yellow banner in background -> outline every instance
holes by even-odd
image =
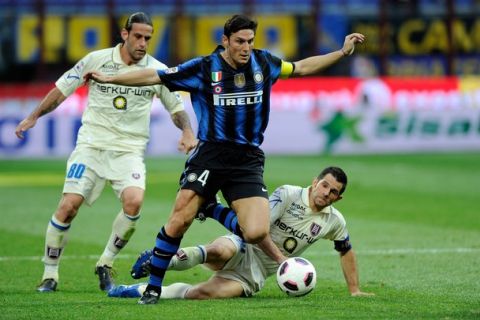
[[[259,23],[255,40],[255,48],[268,50],[280,57],[289,57],[297,55],[296,23],[295,19],[291,16],[284,15],[274,16],[259,16],[255,17]],[[208,55],[214,50],[217,45],[221,44],[221,38],[223,34],[223,27],[226,20],[231,16],[215,16],[211,17],[198,17],[194,23],[194,27],[196,43],[196,51],[194,56]]]
[[[123,27],[128,16],[125,15],[118,19],[118,30],[112,30],[108,16],[104,15],[93,16],[75,15],[69,17],[58,15],[51,15],[45,16],[42,27],[37,15],[24,15],[18,18],[17,61],[21,63],[28,63],[37,62],[39,57],[40,43],[38,28],[43,27],[44,36],[44,48],[43,55],[46,63],[54,63],[62,61],[62,53],[66,51],[66,58],[69,63],[74,63],[92,51],[107,48],[112,45],[111,39],[120,39],[119,32]],[[224,23],[231,16],[187,17],[172,19],[161,15],[152,17],[154,32],[149,45],[149,53],[156,57],[161,52],[170,52],[171,56],[182,61],[198,56],[210,54],[221,42]],[[296,56],[298,51],[296,35],[296,22],[294,17],[285,15],[275,16],[265,15],[256,17],[259,24],[255,41],[255,48],[267,49],[281,58]],[[173,41],[165,41],[169,35]]]
[[[50,16],[46,21],[45,27],[46,31],[44,39],[45,43],[44,54],[45,61],[48,63],[54,63],[58,62],[61,58],[61,53],[64,45],[65,33],[65,28],[63,19],[59,16]]]
[[[195,27],[193,22],[191,18],[183,17],[178,17],[173,23],[171,31],[172,33],[172,38],[174,38],[177,43],[177,47],[172,47],[171,50],[174,50],[174,57],[182,62],[192,58],[199,55],[195,49],[197,45],[194,40],[194,33]],[[210,49],[213,51],[214,47]]]
[[[281,15],[277,15],[275,16],[258,16],[257,20],[259,23],[255,41],[255,47],[261,49],[267,49],[280,58],[297,56],[298,50],[297,43],[298,45],[296,30],[296,23],[293,16]]]
[[[69,21],[68,25],[69,35],[67,38],[67,57],[69,61],[77,61],[92,51],[106,48],[110,46],[111,33],[108,19],[104,16],[99,16],[95,17],[89,16],[74,16]]]
[[[38,61],[40,46],[39,28],[43,28],[44,37],[43,50],[45,62],[50,63],[58,62],[62,59],[61,54],[64,49],[67,53],[67,59],[71,62],[76,62],[92,50],[102,49],[108,47],[110,43],[110,29],[107,17],[100,16],[96,17],[76,16],[71,17],[66,24],[64,17],[52,15],[46,16],[41,27],[38,17],[33,15],[23,15],[18,20],[18,32],[16,56],[18,61],[22,63],[30,63]]]
[[[203,17],[198,17],[194,22],[194,31],[195,43],[196,52],[194,52],[193,56],[200,56],[209,55],[215,49],[217,45],[221,44],[221,41],[223,33],[223,27],[226,21],[230,16],[207,16]]]
[[[33,62],[40,53],[39,20],[37,16],[31,15],[25,15],[18,22],[18,35],[19,33],[17,44],[17,61],[24,63]],[[43,52],[44,58],[47,63],[54,63],[60,60],[60,55],[64,42],[64,29],[65,31],[63,20],[60,16],[49,16],[45,18],[43,28],[45,47]]]
[[[38,56],[39,42],[38,33],[36,32],[38,24],[38,17],[31,15],[23,15],[18,21],[17,28],[18,32],[17,43],[17,61],[22,63],[31,61],[37,54]]]
[[[24,15],[18,18],[17,26],[18,34],[16,44],[16,60],[21,63],[28,63],[37,62],[40,54],[40,47],[39,28],[43,27],[44,37],[44,48],[43,54],[46,63],[56,63],[62,60],[62,52],[67,52],[67,59],[70,63],[74,63],[92,51],[110,47],[112,38],[121,40],[120,32],[122,29],[128,16],[121,17],[118,22],[118,30],[111,30],[108,16],[104,15],[94,16],[86,16],[80,15],[68,17],[57,15],[49,15],[45,17],[41,26],[38,16],[34,15]],[[155,55],[160,51],[163,41],[167,35],[167,19],[163,16],[151,16],[154,29],[153,35],[149,45],[149,53]]]

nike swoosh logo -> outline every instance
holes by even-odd
[[[67,79],[73,79],[71,78],[76,79],[80,79],[78,76],[69,74],[67,75]]]
[[[262,190],[264,192],[268,192],[268,190],[262,187],[261,191]]]
[[[212,81],[211,86],[216,86],[220,84],[222,82],[213,82]]]

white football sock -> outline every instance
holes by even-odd
[[[58,281],[59,275],[58,271],[60,259],[64,249],[67,243],[68,237],[68,233],[70,225],[69,223],[63,223],[59,221],[53,215],[48,224],[45,239],[45,249],[44,256],[42,260],[45,266],[43,275],[42,280],[50,278],[55,279],[53,280]]]
[[[140,283],[139,285],[138,283],[138,287],[137,289],[141,297],[145,291],[148,284],[149,283]]]
[[[174,283],[168,286],[162,286],[162,292],[160,296],[161,299],[184,299],[185,297],[186,292],[192,287],[192,285],[184,283]]]
[[[173,256],[168,267],[168,270],[175,270],[179,271],[189,269],[197,265],[205,263],[207,257],[206,248],[202,245],[198,245],[200,246],[182,248],[178,250],[177,254]]]
[[[112,226],[112,232],[103,253],[97,262],[95,266],[101,266],[106,265],[111,267],[116,256],[127,243],[130,238],[134,232],[137,220],[140,218],[140,214],[134,217],[127,215],[121,210],[115,219]]]

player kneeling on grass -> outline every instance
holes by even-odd
[[[351,246],[344,216],[331,205],[341,199],[347,184],[347,177],[343,170],[337,167],[328,167],[319,174],[308,187],[285,185],[276,189],[269,199],[271,213],[270,218],[270,233],[262,243],[254,245],[245,243],[241,238],[235,235],[221,236],[208,245],[180,249],[172,259],[168,269],[173,270],[185,270],[202,263],[216,273],[208,280],[195,285],[177,283],[162,287],[161,299],[175,298],[196,299],[206,299],[251,296],[263,288],[266,278],[276,273],[279,264],[266,255],[261,249],[261,245],[276,245],[284,255],[283,260],[288,257],[299,256],[318,239],[328,239],[334,242],[334,247],[340,254],[341,265],[348,288],[352,296],[370,296],[374,293],[361,292],[360,287],[355,254]],[[202,214],[218,221],[228,228],[230,224],[236,217],[234,212],[218,203],[211,203],[202,209]],[[140,297],[145,289],[146,283],[119,286],[110,290],[108,295],[112,297]],[[132,277],[136,279],[149,275],[152,252],[149,250],[142,253],[132,268]]]

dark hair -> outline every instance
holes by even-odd
[[[327,174],[331,174],[338,182],[342,183],[342,187],[340,191],[339,192],[340,196],[345,190],[347,185],[347,176],[345,172],[340,168],[338,167],[331,166],[326,168],[318,175],[317,179],[321,179],[327,175]]]
[[[149,25],[153,27],[153,24],[149,16],[142,12],[138,12],[131,14],[127,20],[124,27],[127,31],[131,31],[133,23],[138,23],[145,24]]]
[[[255,35],[258,23],[245,15],[235,15],[226,21],[226,22],[224,26],[224,35],[229,38],[231,34],[234,33],[238,32],[240,30],[248,29],[253,30],[253,31]]]

